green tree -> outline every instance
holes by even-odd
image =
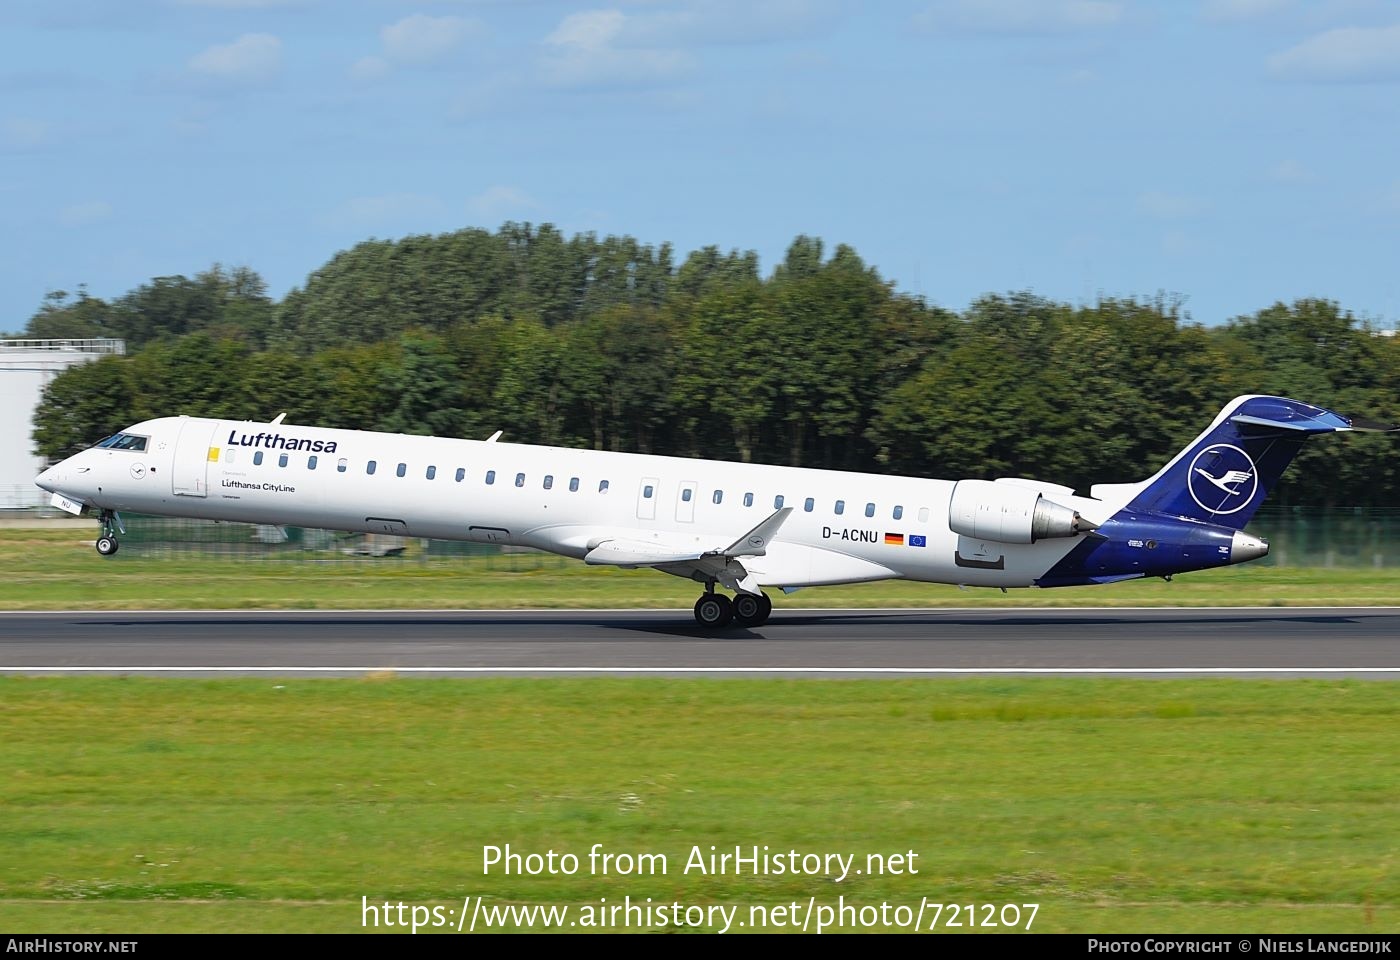
[[[762,287],[756,282],[741,286],[720,286],[701,298],[690,311],[678,345],[677,373],[671,401],[688,441],[679,451],[690,455],[737,457],[746,463],[753,460],[765,427],[770,423],[785,373],[785,359],[766,343],[773,324],[763,311]]]
[[[35,412],[33,437],[36,453],[54,461],[72,455],[140,419],[135,413],[132,365],[122,357],[107,356],[92,362],[72,366],[57,374],[45,387]]]
[[[109,327],[110,307],[103,300],[89,296],[85,285],[79,284],[76,298],[71,299],[68,291],[52,291],[45,295],[43,304],[30,319],[22,337],[38,339],[85,339],[108,338],[118,335]]]
[[[457,436],[463,433],[465,412],[456,386],[457,370],[454,358],[441,337],[419,331],[411,331],[400,337],[397,362],[386,368],[382,382],[394,401],[392,408],[380,419],[378,429],[398,433],[446,436]]]

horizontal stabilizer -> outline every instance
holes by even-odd
[[[1326,412],[1324,417],[1285,420],[1251,415],[1236,415],[1229,419],[1244,436],[1253,436],[1272,433],[1280,433],[1299,437],[1332,432],[1388,432],[1400,430],[1400,425],[1391,424],[1357,418],[1347,418]]]
[[[1351,430],[1357,432],[1392,432],[1400,430],[1400,425],[1357,418],[1350,418]]]
[[[1242,435],[1256,435],[1279,432],[1301,437],[1309,435],[1342,431],[1352,429],[1343,422],[1338,424],[1328,423],[1315,420],[1278,420],[1248,415],[1238,415],[1230,418],[1230,422],[1236,426]]]

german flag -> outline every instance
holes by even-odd
[[[892,533],[886,532],[884,535],[884,545],[904,546],[904,535],[899,533]]]

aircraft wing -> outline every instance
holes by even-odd
[[[762,556],[794,508],[784,506],[728,545],[711,549],[698,550],[692,545],[681,547],[661,541],[631,539],[624,536],[597,539],[583,559],[586,563],[627,567],[651,566],[679,576],[705,581],[716,579],[731,589],[739,589],[749,575],[739,558]],[[749,592],[756,592],[756,585],[748,584]]]

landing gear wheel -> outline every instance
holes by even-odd
[[[760,599],[762,607],[758,624],[761,625],[766,623],[770,618],[772,611],[772,600],[767,594],[761,594]]]
[[[738,593],[735,598],[733,604],[735,622],[744,627],[751,627],[758,626],[765,622],[771,609],[771,601],[767,601],[766,596],[743,593]]]
[[[119,541],[114,537],[109,535],[105,535],[98,538],[95,545],[98,553],[103,556],[110,556],[116,553],[119,548]]]
[[[734,605],[725,595],[713,593],[705,593],[696,603],[694,609],[695,618],[701,626],[712,629],[719,629],[728,625],[733,617],[734,611]]]

